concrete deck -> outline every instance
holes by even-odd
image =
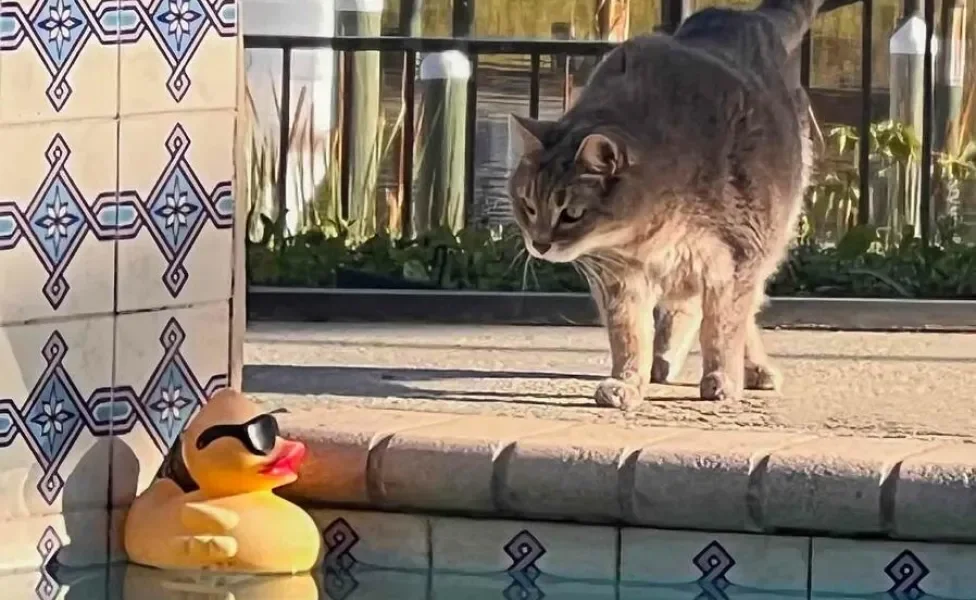
[[[472,515],[496,515],[589,522],[619,522],[669,528],[874,536],[950,541],[976,541],[976,433],[976,407],[969,389],[976,380],[976,334],[891,334],[769,331],[765,339],[788,381],[783,393],[752,393],[740,402],[710,403],[695,399],[697,360],[688,365],[683,385],[659,386],[641,409],[630,414],[594,406],[589,395],[608,369],[603,331],[595,328],[544,328],[261,324],[250,329],[245,351],[245,391],[266,402],[292,409],[281,421],[286,435],[307,441],[311,453],[299,481],[284,493],[305,503]]]
[[[681,378],[684,385],[654,386],[654,397],[632,414],[600,408],[590,399],[597,382],[610,372],[605,332],[592,327],[538,327],[299,324],[253,324],[249,329],[245,351],[245,390],[269,401],[296,406],[352,406],[475,414],[523,416],[635,427],[644,425],[706,428],[802,431],[823,434],[976,440],[976,334],[815,332],[811,331],[766,331],[765,342],[786,380],[782,393],[749,393],[743,401],[723,403],[703,402],[697,399],[698,355],[691,356]]]

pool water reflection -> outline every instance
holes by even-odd
[[[806,593],[761,591],[703,582],[679,586],[661,586],[592,581],[577,581],[538,574],[508,573],[477,575],[368,568],[360,565],[347,569],[324,568],[311,574],[288,576],[260,576],[204,573],[177,573],[124,564],[115,564],[100,568],[72,569],[51,564],[47,571],[0,576],[1,596],[5,598],[49,600],[414,600],[539,600],[546,598],[565,600],[640,600],[648,599],[731,600],[736,598],[793,599],[807,598]]]

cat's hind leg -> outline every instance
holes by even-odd
[[[701,346],[703,369],[703,376],[700,383],[700,395],[703,400],[733,400],[739,398],[744,388],[745,362],[745,348],[750,317],[753,313],[753,287],[743,281],[750,273],[735,272],[731,270],[725,278],[707,280],[703,290],[702,321],[699,338]]]
[[[762,340],[762,332],[757,322],[756,315],[761,307],[762,293],[756,294],[759,299],[756,303],[756,308],[750,315],[747,328],[745,351],[745,375],[744,384],[746,389],[753,390],[778,390],[782,384],[782,375],[773,365],[765,350],[764,344]]]
[[[652,383],[673,383],[680,372],[698,333],[702,318],[702,300],[700,296],[694,295],[687,298],[663,301],[655,310],[654,355],[650,378]]]

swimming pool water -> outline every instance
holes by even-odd
[[[807,593],[752,590],[729,585],[725,582],[691,582],[685,585],[641,585],[594,581],[577,581],[549,576],[535,572],[502,573],[482,575],[379,569],[355,565],[351,568],[323,568],[313,573],[291,576],[258,576],[202,573],[180,574],[124,564],[97,568],[75,569],[54,566],[43,572],[5,576],[0,576],[0,597],[21,600],[245,600],[538,600],[545,598],[572,600],[646,600],[732,600],[737,598],[792,599],[808,598]],[[28,594],[30,577],[38,580],[32,592]]]

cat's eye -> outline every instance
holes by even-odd
[[[585,212],[584,208],[580,206],[569,206],[564,209],[561,214],[560,219],[563,223],[571,224],[580,220],[583,216]]]
[[[522,199],[522,204],[526,213],[530,217],[534,217],[536,213],[535,207],[526,199]]]

